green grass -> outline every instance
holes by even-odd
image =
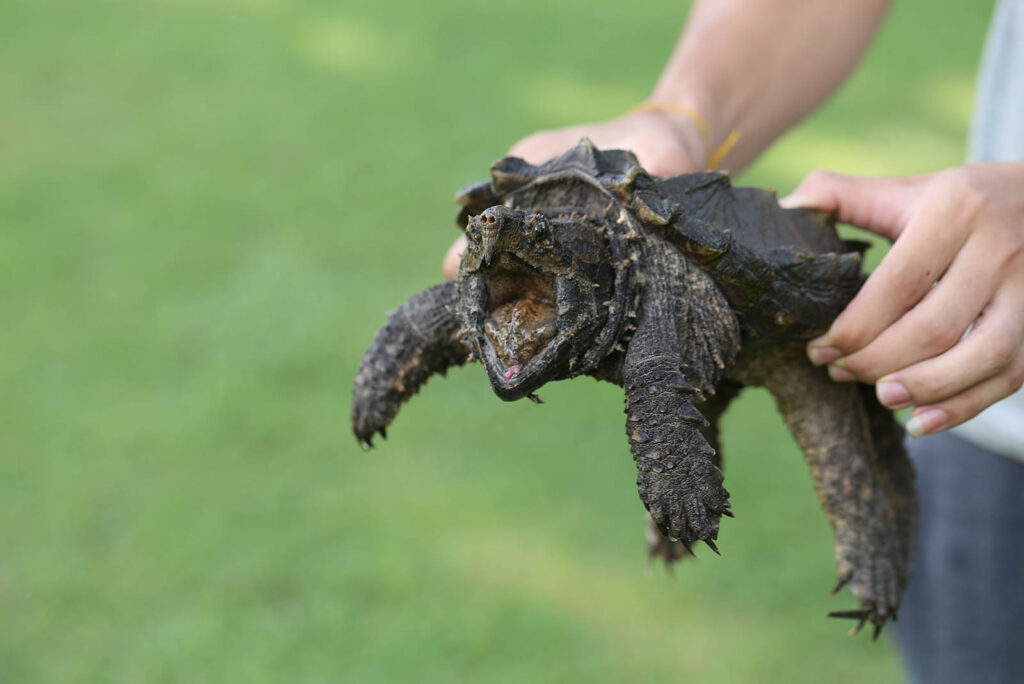
[[[827,598],[833,575],[829,531],[798,455],[765,394],[752,393],[732,409],[724,426],[728,479],[738,519],[723,523],[721,559],[706,552],[674,573],[643,571],[640,505],[622,427],[620,391],[585,380],[544,389],[545,406],[498,402],[475,366],[432,384],[405,409],[385,445],[366,456],[348,432],[349,388],[360,357],[387,310],[439,278],[439,257],[454,235],[452,192],[475,179],[518,138],[536,129],[614,115],[646,96],[684,16],[679,3],[509,2],[352,3],[270,0],[57,1],[8,0],[0,5],[0,619],[0,680],[7,682],[282,682],[506,681],[895,682],[901,677],[892,647],[844,638],[845,625],[823,619],[825,610],[852,605],[850,597]],[[787,189],[816,166],[865,173],[919,173],[960,161],[974,70],[990,3],[901,1],[863,69],[826,108],[767,155],[742,180]]]

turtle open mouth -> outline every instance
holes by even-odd
[[[509,254],[502,254],[486,276],[488,296],[487,315],[484,321],[484,332],[497,358],[504,367],[503,378],[507,383],[521,372],[524,366],[552,341],[558,330],[553,277],[542,274]]]

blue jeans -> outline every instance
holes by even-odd
[[[896,625],[896,635],[910,679],[918,684],[1024,684],[1024,463],[995,454],[953,435],[941,434],[909,441],[909,450],[916,467],[921,506],[921,523],[912,572]]]

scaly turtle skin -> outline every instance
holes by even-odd
[[[701,540],[716,552],[720,517],[732,515],[721,468],[716,421],[744,385],[767,386],[808,461],[821,502],[834,530],[838,580],[833,592],[848,584],[860,608],[830,614],[874,623],[876,633],[896,614],[907,577],[917,513],[913,471],[902,445],[903,431],[866,385],[835,383],[803,356],[805,340],[825,330],[861,286],[861,244],[840,240],[829,216],[818,212],[780,209],[771,191],[733,187],[724,173],[697,173],[662,179],[647,175],[630,152],[598,150],[586,139],[560,157],[537,167],[510,156],[492,166],[491,180],[466,187],[457,196],[468,243],[457,278],[425,290],[394,311],[366,353],[353,388],[352,429],[364,447],[392,421],[400,405],[432,375],[472,358],[484,363],[493,391],[503,399],[536,398],[535,391],[546,382],[587,374],[625,388],[628,441],[638,470],[638,492],[649,513],[648,552],[672,562]]]

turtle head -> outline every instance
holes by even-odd
[[[526,396],[548,381],[574,376],[592,370],[590,359],[595,340],[608,318],[608,303],[615,280],[613,261],[601,228],[591,216],[528,213],[498,205],[469,218],[466,230],[468,245],[461,262],[459,277],[459,305],[466,337],[478,359],[486,366],[493,391],[506,401]]]

